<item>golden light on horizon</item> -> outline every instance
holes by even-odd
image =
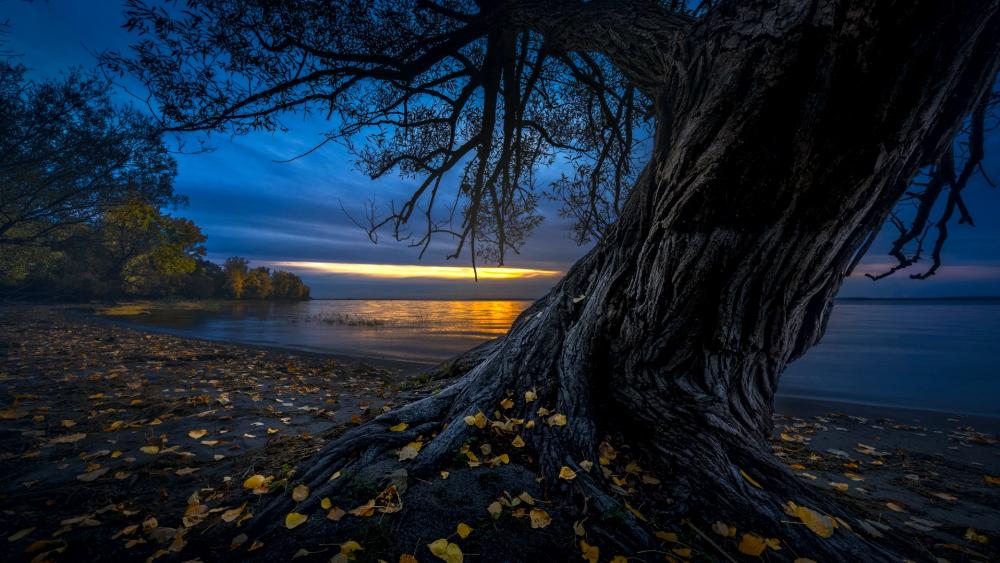
[[[479,279],[502,280],[556,276],[561,275],[562,271],[535,269],[499,267],[477,267],[474,274],[473,267],[381,264],[342,263],[334,262],[281,261],[269,262],[272,266],[323,273],[379,278],[403,279],[410,278],[455,279],[472,279],[477,273]]]

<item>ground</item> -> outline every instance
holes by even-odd
[[[662,548],[641,553],[616,553],[613,546],[588,545],[588,529],[613,528],[618,514],[590,514],[536,477],[529,458],[512,446],[492,444],[488,430],[432,475],[409,475],[406,460],[373,460],[356,476],[330,475],[355,482],[320,510],[303,511],[308,520],[296,527],[296,516],[262,532],[253,518],[280,495],[311,496],[299,486],[310,456],[336,435],[388,409],[440,390],[448,381],[427,380],[416,367],[365,364],[342,358],[223,344],[142,332],[92,317],[77,307],[0,306],[0,532],[0,559],[7,561],[107,559],[176,561],[269,560],[326,561],[340,554],[361,561],[439,561],[428,546],[453,544],[470,561],[580,560],[589,553],[605,562],[619,555],[632,560],[755,560],[752,532],[731,521],[707,527],[688,522],[656,522],[656,503],[670,501],[656,476],[642,471],[624,444],[609,445],[607,464],[592,467],[612,474],[629,509],[654,521]],[[772,449],[802,479],[843,498],[864,525],[855,534],[901,536],[919,547],[929,561],[987,561],[1000,559],[1000,452],[995,435],[1000,421],[894,409],[838,405],[785,398],[779,401]],[[760,556],[770,560],[810,556],[776,539]],[[253,492],[255,476],[265,481]],[[788,526],[803,524],[789,515]]]

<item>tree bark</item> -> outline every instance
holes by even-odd
[[[877,546],[861,535],[841,529],[825,540],[802,526],[785,526],[782,506],[790,500],[847,520],[851,517],[827,498],[799,483],[768,452],[773,397],[783,368],[821,338],[837,292],[920,167],[929,164],[952,139],[975,101],[988,93],[997,71],[998,1],[847,1],[734,3],[694,25],[686,42],[670,45],[677,75],[665,82],[656,96],[657,128],[652,157],[611,234],[577,263],[553,290],[523,313],[503,340],[481,349],[477,364],[442,393],[386,414],[330,443],[304,479],[327,491],[330,472],[436,431],[414,462],[410,472],[433,468],[437,461],[453,454],[475,428],[462,421],[480,410],[493,418],[501,400],[509,396],[516,402],[503,416],[538,420],[539,405],[567,416],[567,426],[543,424],[522,433],[552,491],[560,486],[587,498],[595,510],[618,508],[626,499],[613,495],[599,471],[582,471],[579,461],[599,459],[599,444],[610,435],[628,443],[668,478],[674,501],[669,510],[702,523],[729,519],[741,528],[772,534],[815,559],[892,560],[893,545]],[[632,547],[649,543],[649,530],[636,518],[608,534],[608,540]],[[562,465],[576,469],[579,477],[570,483],[556,478]],[[409,430],[391,434],[386,427],[407,421]],[[536,391],[537,402],[522,401],[524,390]],[[739,472],[749,474],[762,488],[753,487]]]

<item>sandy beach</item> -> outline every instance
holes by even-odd
[[[0,558],[7,561],[93,558],[158,559],[174,561],[289,557],[295,553],[238,542],[247,515],[268,495],[248,495],[241,485],[251,474],[274,476],[271,494],[293,484],[296,468],[332,436],[384,411],[434,392],[448,382],[422,380],[425,365],[353,360],[349,358],[196,340],[126,328],[56,306],[1,306],[0,311],[0,528]],[[772,448],[794,474],[814,485],[844,496],[875,534],[897,535],[919,543],[930,561],[988,561],[1000,558],[1000,419],[779,397]],[[419,521],[420,505],[442,501],[443,490],[402,495],[412,510],[379,518],[344,517],[344,530],[367,547],[358,560],[375,560],[411,550],[435,533],[436,521],[405,527],[395,520]],[[468,502],[466,520],[476,528],[490,522],[484,507],[495,494],[488,479],[457,472],[436,486]],[[492,547],[517,539],[520,522],[512,521],[469,540],[465,552],[470,560],[489,560]],[[576,554],[572,541],[564,545],[555,535],[573,525],[571,521],[550,528],[551,537],[535,535],[535,540]],[[320,541],[302,547],[304,560],[328,560],[332,552]],[[558,499],[545,499],[555,522],[559,515]],[[333,500],[348,509],[355,499]]]

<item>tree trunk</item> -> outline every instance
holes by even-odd
[[[482,359],[463,377],[440,394],[382,416],[330,444],[305,479],[328,489],[327,476],[360,449],[376,453],[437,431],[413,462],[411,470],[430,469],[444,456],[452,456],[475,428],[462,419],[481,411],[491,418],[508,395],[516,404],[502,416],[539,421],[532,430],[520,430],[552,491],[561,486],[590,499],[593,509],[610,509],[628,500],[611,494],[599,470],[584,471],[579,461],[600,459],[599,444],[610,435],[629,444],[668,480],[675,513],[704,522],[729,519],[743,529],[776,536],[816,559],[891,560],[886,550],[843,528],[824,540],[804,527],[784,524],[783,504],[792,501],[849,519],[833,502],[799,483],[768,452],[773,396],[783,369],[821,337],[836,293],[915,174],[951,141],[974,101],[987,94],[997,70],[998,2],[872,1],[781,2],[765,11],[752,2],[720,11],[697,24],[690,42],[672,48],[680,76],[659,94],[654,152],[616,227],[550,293],[523,313],[503,340],[478,350]],[[632,546],[648,542],[648,530],[636,519],[624,530],[608,531],[609,540]],[[536,413],[539,405],[567,417],[566,426],[550,425]],[[569,483],[556,478],[562,465],[574,468],[580,476]],[[407,432],[389,433],[385,428],[400,421],[410,423]],[[524,402],[525,390],[535,390],[538,401]],[[754,488],[739,472],[743,471],[762,486]]]

